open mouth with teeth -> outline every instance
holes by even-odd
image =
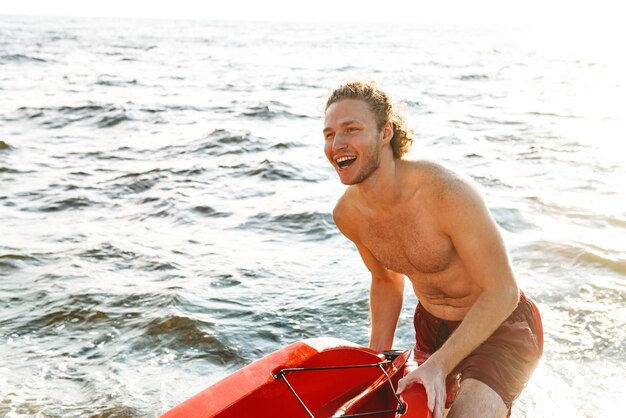
[[[343,169],[349,166],[355,162],[357,157],[355,156],[344,156],[336,159],[336,163],[339,168]]]

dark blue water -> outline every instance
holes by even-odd
[[[327,335],[367,344],[369,277],[354,248],[335,229],[330,212],[343,189],[323,156],[322,107],[330,88],[351,78],[374,78],[398,99],[417,135],[411,158],[436,158],[470,175],[480,184],[507,241],[521,288],[536,299],[544,316],[546,335],[545,358],[513,411],[516,417],[593,417],[618,414],[626,394],[626,355],[624,325],[626,318],[626,164],[623,65],[600,39],[575,49],[577,37],[550,37],[524,28],[283,24],[0,17],[0,417],[153,417],[249,362],[299,339]],[[412,346],[411,316],[415,301],[408,288],[396,341],[398,349]]]

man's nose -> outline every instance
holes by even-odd
[[[344,135],[340,133],[336,133],[333,139],[333,147],[332,145],[333,150],[338,150],[342,149],[346,147],[346,139]]]

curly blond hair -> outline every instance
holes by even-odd
[[[393,157],[396,159],[400,158],[408,152],[413,142],[413,130],[409,129],[406,124],[405,118],[397,112],[389,95],[380,89],[375,81],[363,82],[365,81],[352,81],[341,85],[333,91],[327,100],[325,107],[325,112],[334,103],[344,99],[357,99],[365,101],[375,116],[378,129],[382,129],[388,121],[391,121],[393,126],[393,136],[391,140],[391,145],[393,152]]]

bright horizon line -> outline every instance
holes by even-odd
[[[531,25],[578,26],[593,23],[597,24],[620,23],[619,13],[611,13],[608,0],[597,0],[593,6],[588,1],[554,0],[547,2],[540,0],[528,0],[524,3],[495,0],[475,0],[471,2],[460,0],[441,0],[437,2],[418,0],[407,1],[399,0],[317,0],[313,3],[298,3],[291,0],[265,0],[262,4],[256,1],[240,0],[227,0],[216,7],[205,1],[177,0],[173,6],[170,1],[158,0],[110,0],[105,4],[95,4],[77,0],[59,0],[52,2],[41,0],[23,0],[0,6],[0,15],[52,17],[172,20],[286,22],[310,22],[386,24],[390,23],[443,24],[486,24],[503,25],[512,24]],[[603,22],[594,21],[601,16]]]
[[[378,24],[390,25],[394,23],[389,21],[375,22],[372,20],[343,20],[303,19],[284,17],[271,19],[262,17],[256,18],[209,17],[175,16],[135,16],[101,15],[96,16],[92,15],[73,14],[35,14],[13,13],[0,13],[0,17],[37,18],[85,19],[95,19],[112,20],[116,19],[129,20],[147,20],[213,22],[230,22],[235,23],[239,22],[260,23],[310,23],[331,24],[335,23],[352,24]],[[549,24],[549,22],[524,22],[518,21],[514,22],[476,21],[417,20],[413,21],[407,20],[394,22],[403,26],[411,24],[424,25],[458,25],[477,26],[481,25],[490,26],[499,26],[503,25],[520,26],[540,26]]]

